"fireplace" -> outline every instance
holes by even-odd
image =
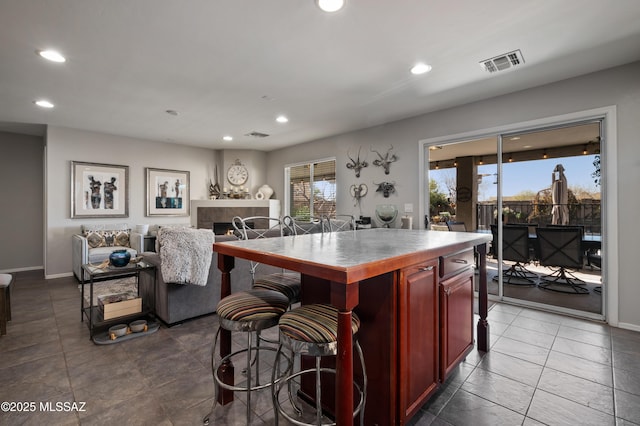
[[[213,225],[213,231],[215,235],[225,235],[229,234],[233,232],[233,227],[231,223],[229,222],[214,222]]]
[[[191,200],[191,225],[198,228],[205,229],[212,229],[216,235],[222,235],[227,233],[229,229],[233,229],[231,222],[235,216],[243,217],[259,216],[276,217],[280,217],[280,204],[278,200]],[[260,223],[256,226],[260,227]]]
[[[231,222],[213,222],[213,230],[215,235],[229,235],[233,233],[235,229]],[[250,228],[254,228],[253,222],[246,222],[246,225]]]

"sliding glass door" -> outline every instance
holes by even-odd
[[[429,200],[425,210],[430,229],[445,229],[442,224],[448,221],[464,222],[467,231],[485,232],[494,235],[488,251],[488,278],[490,295],[502,300],[598,318],[603,315],[602,256],[603,232],[601,210],[600,162],[602,134],[602,122],[598,119],[543,128],[528,129],[468,140],[452,140],[425,147],[426,168],[428,172],[429,192],[425,198]],[[573,240],[568,235],[575,233]]]

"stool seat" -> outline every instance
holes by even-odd
[[[266,289],[276,291],[282,293],[288,297],[291,304],[300,302],[301,284],[300,274],[293,272],[283,272],[281,273],[275,273],[257,277],[252,288]]]
[[[304,305],[286,313],[280,318],[279,325],[281,332],[292,339],[299,341],[311,343],[328,343],[337,342],[338,318],[338,309],[331,305],[325,304],[313,304],[311,305]],[[353,335],[358,333],[360,325],[360,320],[356,314],[352,312],[352,319],[351,326]]]

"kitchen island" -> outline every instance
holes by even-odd
[[[356,311],[363,322],[358,337],[363,348],[369,379],[365,424],[405,424],[473,347],[473,315],[474,249],[477,254],[479,269],[479,320],[477,326],[478,350],[489,351],[489,327],[487,321],[486,244],[492,238],[487,234],[377,228],[375,229],[215,243],[213,248],[219,257],[218,266],[222,274],[221,298],[231,294],[230,278],[236,257],[284,268],[302,273],[302,303],[330,303],[339,309],[337,369],[333,397],[327,395],[326,408],[335,413],[337,425],[352,424],[353,390],[353,350],[350,324],[352,311]],[[223,357],[231,351],[231,334],[225,331],[221,334],[220,353]],[[228,383],[233,383],[233,364],[222,366],[222,379]],[[220,392],[218,402],[225,404],[233,399],[231,392]]]

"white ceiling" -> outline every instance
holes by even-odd
[[[0,129],[25,133],[34,132],[33,124],[48,124],[146,139],[220,149],[257,149],[266,151],[413,116],[532,87],[639,60],[640,56],[640,0],[547,0],[521,1],[349,0],[344,10],[334,14],[321,13],[312,0],[50,0],[1,0],[0,5]],[[520,48],[526,62],[523,66],[491,75],[481,69],[477,62]],[[35,54],[36,50],[55,47],[68,58],[65,64],[49,63]],[[434,67],[431,73],[414,77],[408,70],[417,61],[426,61]],[[53,110],[40,110],[32,102],[43,97],[57,105]],[[261,139],[243,135],[255,130],[271,136]],[[291,122],[281,125],[274,121],[277,115],[286,114]],[[221,141],[226,133],[235,137],[233,142]],[[167,115],[166,110],[178,110],[178,116]]]

